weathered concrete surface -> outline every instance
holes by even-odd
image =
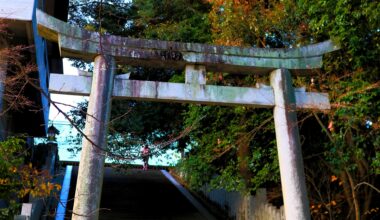
[[[175,83],[133,80],[121,79],[116,76],[114,81],[113,98],[122,99],[129,99],[150,101],[171,102],[196,103],[218,105],[239,105],[262,108],[265,107],[274,107],[274,96],[272,87],[255,88],[247,87],[237,87],[219,86],[196,84],[187,83],[183,84],[179,83]],[[91,88],[91,77],[85,76],[75,76],[59,74],[51,74],[49,88],[51,93],[63,94],[80,95],[89,96]],[[305,92],[301,90],[295,90],[297,108],[326,110],[331,108],[327,93],[321,93]]]
[[[113,85],[113,80],[115,69],[115,63],[113,57],[98,55],[95,60],[93,79],[85,126],[85,136],[82,141],[82,150],[78,174],[78,177],[74,202],[73,214],[72,219],[77,220],[97,220],[99,213],[100,195],[101,197],[105,157],[105,149],[107,144],[106,140],[111,104],[111,97]]]
[[[206,70],[205,66],[197,65],[186,65],[185,72],[185,82],[186,84],[201,85],[206,85]]]
[[[193,64],[204,65],[208,71],[218,71],[234,73],[268,73],[273,70],[279,68],[285,68],[295,70],[308,70],[322,67],[322,55],[338,49],[331,41],[324,42],[299,48],[285,49],[217,46],[192,43],[184,43],[154,40],[137,39],[108,35],[104,35],[100,36],[99,33],[87,31],[56,19],[38,10],[37,16],[38,24],[38,28],[40,35],[49,40],[60,43],[61,55],[65,57],[74,57],[92,61],[97,54],[106,54],[114,56],[119,63],[141,66],[150,66],[168,68],[184,69],[186,65]]]
[[[296,110],[295,106],[296,98],[292,87],[292,83],[289,71],[285,70],[276,70],[271,73],[271,84],[274,91],[275,101],[274,116],[277,147],[278,151],[280,172],[286,219],[291,220],[309,220],[310,218],[309,202],[307,197],[307,193],[305,179],[301,146],[299,136]]]

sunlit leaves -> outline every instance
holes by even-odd
[[[60,185],[52,182],[52,178],[46,170],[38,170],[30,164],[24,164],[24,160],[27,155],[27,151],[23,147],[25,143],[23,139],[19,138],[10,138],[0,143],[0,198],[5,199],[8,203],[9,206],[7,210],[3,209],[0,210],[0,218],[4,218],[12,213],[18,205],[15,201],[29,195],[36,197],[45,197],[50,196],[62,187]]]
[[[269,182],[277,182],[279,177],[278,168],[277,153],[273,139],[274,135],[273,125],[269,123],[271,118],[271,112],[266,110],[256,111],[250,108],[242,107],[193,106],[189,107],[186,116],[186,123],[191,123],[195,120],[197,120],[196,128],[190,134],[192,148],[188,154],[187,158],[182,161],[180,165],[180,169],[190,171],[189,176],[196,176],[200,175],[195,168],[197,163],[203,164],[207,162],[209,169],[206,176],[203,172],[202,176],[207,177],[211,187],[218,188],[224,188],[228,190],[243,191],[255,190],[260,187]],[[248,154],[244,159],[238,152],[247,145],[248,147]],[[254,178],[250,179],[241,172],[247,168]],[[270,173],[272,178],[267,178]]]
[[[261,1],[231,0],[223,1],[217,0],[208,0],[212,6],[209,16],[212,27],[213,38],[215,43],[223,45],[237,46],[270,47],[289,47],[301,38],[301,33],[305,27],[301,25],[301,21],[297,21],[290,15],[295,9],[294,4],[290,1]]]
[[[193,1],[179,0],[163,0],[165,1],[157,0],[138,0],[134,2],[134,6],[138,9],[137,12],[138,18],[133,22],[138,26],[143,27],[143,33],[139,36],[144,38],[188,42],[195,42],[204,43],[210,41],[210,29],[207,14],[209,6],[200,0]]]

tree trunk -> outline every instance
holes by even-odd
[[[353,180],[351,175],[347,169],[345,169],[345,172],[348,178],[351,191],[354,206],[355,214],[355,220],[360,220],[360,209],[357,198],[355,188],[354,180]]]
[[[249,151],[249,141],[244,140],[239,144],[237,153],[238,159],[238,165],[240,173],[241,177],[242,176],[245,183],[246,187],[249,187],[250,180],[251,176],[251,174],[249,170],[248,161],[250,152]],[[244,139],[244,137],[241,138]]]
[[[185,153],[184,151],[186,147],[186,141],[184,136],[182,139],[181,137],[178,141],[178,149],[180,152],[182,160],[184,157],[185,159]]]
[[[343,185],[343,189],[344,195],[348,204],[349,208],[349,216],[347,216],[347,219],[354,220],[354,216],[350,214],[352,209],[353,211],[354,209],[354,205],[352,200],[352,196],[351,195],[349,181],[346,172],[342,172],[340,175],[340,179],[342,180]]]
[[[363,192],[363,196],[360,196],[363,205],[362,206],[362,211],[365,212],[370,208],[372,197],[373,189],[365,185],[364,188],[360,189],[359,188],[355,189],[358,193],[361,192]],[[358,183],[364,181],[365,181],[369,183],[373,183],[373,180],[371,180],[368,173],[369,173],[368,166],[367,162],[363,159],[359,160],[360,159],[356,160],[356,162],[358,165],[359,175],[360,175],[357,181]],[[361,219],[362,220],[366,220],[366,215],[363,215]]]

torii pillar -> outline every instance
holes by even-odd
[[[309,202],[307,196],[301,144],[300,141],[297,121],[295,93],[292,84],[291,76],[289,71],[285,69],[277,69],[271,73],[270,80],[274,93],[275,106],[274,109],[274,115],[275,129],[280,171],[282,191],[284,201],[285,215],[287,219],[307,220],[311,218],[310,215]]]
[[[113,87],[115,68],[115,59],[111,56],[103,55],[99,55],[95,57],[94,66],[94,73],[92,79],[91,91],[87,113],[85,127],[85,135],[82,141],[82,150],[78,173],[78,180],[76,185],[75,200],[73,210],[72,219],[77,220],[98,219],[101,194],[102,188],[104,169],[107,130],[111,106],[111,96]]]

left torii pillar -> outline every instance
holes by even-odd
[[[115,62],[114,57],[106,55],[99,55],[95,58],[94,65],[94,71],[86,119],[85,130],[85,137],[83,137],[82,151],[78,173],[72,218],[75,220],[97,220],[99,215],[99,208],[102,188],[105,158],[106,140],[111,104],[111,98],[113,86],[115,67]]]

